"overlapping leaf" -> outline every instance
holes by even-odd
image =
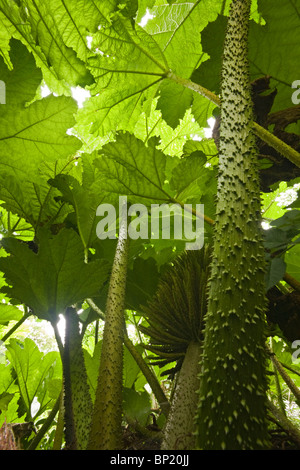
[[[79,114],[80,120],[86,123],[93,122],[91,132],[100,135],[104,135],[118,129],[124,129],[131,130],[137,121],[142,109],[142,105],[150,89],[156,90],[156,86],[163,77],[168,68],[163,54],[153,38],[137,25],[133,26],[130,20],[117,16],[110,27],[101,28],[94,38],[93,47],[96,48],[94,57],[90,59],[89,65],[96,80],[96,85],[92,90],[93,98],[89,100],[83,110]]]
[[[160,138],[160,143],[157,148],[161,150],[166,154],[173,156],[182,156],[183,148],[189,138],[193,138],[195,136],[204,137],[203,131],[195,120],[190,109],[186,110],[184,117],[180,121],[178,126],[174,129],[168,125],[162,118],[161,112],[156,108],[158,99],[157,97],[156,99],[152,100],[151,109],[149,115],[145,112],[141,115],[137,124],[134,130],[134,135],[145,142],[146,142],[152,137],[156,136]]]
[[[141,141],[129,133],[122,133],[117,136],[116,141],[105,145],[100,151],[101,157],[95,160],[95,164],[101,171],[100,183],[102,188],[106,191],[118,194],[128,195],[131,201],[140,202],[147,204],[155,201],[168,202],[170,198],[164,187],[167,156],[160,151],[156,149],[157,139],[151,139],[147,146]]]
[[[271,76],[271,87],[276,87],[278,91],[273,110],[281,109],[292,106],[291,98],[293,91],[291,87],[292,82],[298,78],[298,67],[294,57],[300,55],[300,9],[296,2],[285,0],[278,5],[271,0],[265,0],[259,3],[259,11],[265,23],[261,25],[254,21],[250,22],[249,41],[249,59],[251,80],[267,75]],[[212,91],[219,93],[223,41],[226,24],[226,17],[219,17],[216,21],[208,26],[202,33],[202,42],[204,51],[210,55],[210,60],[201,64],[198,72],[194,79]],[[257,13],[254,18],[257,20]]]
[[[0,5],[0,11],[7,21],[9,21],[15,30],[13,34],[17,39],[20,39],[35,56],[38,65],[47,73],[51,75],[55,82],[64,81],[73,86],[80,85],[84,86],[93,81],[92,78],[83,61],[79,58],[74,50],[66,45],[63,39],[57,19],[52,13],[51,7],[55,8],[54,2],[43,2],[39,0],[33,1],[27,1],[23,4],[19,6],[15,3],[5,0],[1,0]]]
[[[182,160],[173,171],[172,177],[170,183],[170,187],[176,190],[176,198],[182,202],[190,202],[190,199],[198,199],[199,202],[202,195],[206,193],[206,188],[209,187],[211,182],[216,179],[216,175],[214,171],[207,170],[205,167],[207,160],[204,154],[200,152],[194,152],[188,157]]]
[[[298,79],[299,73],[298,65],[295,59],[300,53],[300,7],[299,2],[288,0],[283,0],[280,4],[280,8],[273,3],[272,0],[265,0],[259,3],[259,11],[267,25],[260,27],[254,22],[250,31],[249,53],[250,59],[250,69],[252,77],[256,78],[263,75],[270,75],[272,78],[271,86],[276,86],[278,92],[278,96],[275,101],[273,111],[291,106],[291,96],[292,94],[291,85],[294,80]]]
[[[4,207],[8,210],[29,222],[34,227],[47,221],[54,220],[61,211],[61,208],[54,199],[55,194],[52,187],[52,194],[46,179],[52,176],[66,167],[69,159],[81,146],[80,140],[65,133],[74,123],[74,114],[77,108],[75,101],[71,98],[51,96],[25,105],[35,98],[36,91],[42,79],[41,73],[35,64],[33,57],[19,41],[12,40],[10,54],[13,66],[12,71],[8,70],[2,59],[0,61],[0,73],[6,83],[6,104],[0,106],[0,198],[4,203]]]
[[[12,70],[9,69],[6,62],[0,56],[0,79],[5,82],[6,96],[6,105],[0,107],[0,115],[5,114],[8,109],[13,106],[23,106],[35,98],[36,91],[42,80],[42,73],[36,66],[32,54],[29,54],[25,46],[19,41],[12,39],[9,44],[10,46],[10,60],[13,66]]]
[[[73,115],[77,108],[74,100],[67,97],[55,97],[51,95],[46,98],[34,102],[28,107],[16,112],[16,108],[8,106],[5,115],[0,118],[0,163],[2,169],[6,167],[11,170],[23,168],[23,170],[36,167],[42,160],[54,161],[76,152],[80,146],[80,142],[74,137],[66,135],[66,129],[72,126],[74,121]]]
[[[151,10],[154,15],[154,19],[149,21],[145,28],[148,32],[152,34],[164,53],[170,67],[178,76],[189,79],[197,66],[208,57],[202,49],[200,34],[202,30],[206,27],[208,23],[214,21],[221,10],[222,5],[217,0],[209,0],[199,1],[192,2],[177,2],[171,5],[162,5],[156,6]],[[192,92],[188,92],[182,87],[174,83],[162,83],[159,90],[161,94],[159,104],[163,117],[169,125],[173,127],[178,124],[178,120],[183,117],[185,110],[191,105],[193,98],[197,100],[194,110],[198,116],[209,118],[213,107],[207,100],[195,98]],[[206,125],[201,118],[200,125]]]
[[[215,174],[204,167],[206,160],[205,156],[195,154],[182,160],[176,159],[164,154],[156,148],[157,142],[155,138],[149,140],[147,146],[140,140],[128,133],[118,135],[115,142],[105,145],[100,152],[101,158],[95,159],[95,165],[101,170],[99,184],[105,191],[121,195],[127,195],[130,202],[140,203],[148,205],[156,203],[171,203],[176,201],[183,204],[189,200],[199,200],[208,191],[208,181],[215,180]],[[166,180],[170,176],[170,183]]]
[[[105,193],[101,193],[95,189],[94,191],[90,184],[85,184],[85,182],[81,185],[79,181],[70,175],[62,174],[51,180],[50,181],[51,185],[56,187],[62,194],[62,200],[66,202],[72,206],[75,214],[76,222],[81,239],[85,250],[89,248],[96,237],[97,209],[98,205],[104,202],[108,202]]]
[[[5,239],[1,242],[11,256],[0,259],[0,269],[3,271],[9,287],[3,287],[2,291],[6,292],[13,298],[29,306],[38,317],[52,321],[56,319],[56,315],[63,312],[67,307],[96,294],[108,276],[108,263],[102,260],[98,260],[88,264],[84,263],[83,247],[79,236],[72,230],[63,229],[57,236],[50,237],[48,233],[40,233],[39,248],[38,253],[34,253],[27,245],[15,239]]]
[[[3,202],[2,205],[5,209],[25,220],[29,229],[29,223],[35,230],[47,223],[51,225],[56,224],[63,223],[65,217],[68,210],[68,208],[62,206],[62,204],[56,201],[55,197],[57,197],[59,193],[48,185],[44,174],[40,174],[39,180],[36,183],[29,180],[24,180],[20,185],[20,177],[3,172],[0,178],[0,194]],[[21,230],[22,224],[18,223],[15,231]]]
[[[75,51],[78,57],[85,63],[90,53],[87,41],[87,35],[95,32],[100,26],[108,23],[110,15],[118,8],[118,0],[105,0],[100,2],[96,2],[92,0],[80,0],[75,2],[71,0],[52,0],[47,2],[36,0],[34,2],[30,1],[25,2],[29,5],[33,3],[39,16],[48,27],[53,26],[56,30],[56,37],[60,36],[64,44]],[[53,52],[49,50],[51,56],[56,54],[58,57],[62,55],[64,51],[60,51],[58,55],[54,48]],[[68,75],[63,77],[68,81]],[[44,41],[44,36],[41,37]]]
[[[148,21],[145,28],[155,39],[163,51],[171,69],[177,74],[185,78],[189,78],[197,65],[203,59],[203,55],[200,38],[200,33],[208,23],[215,20],[222,7],[221,2],[214,0],[196,0],[198,1],[181,2],[170,5],[165,4],[153,7],[152,11],[156,19]]]
[[[0,306],[0,325],[4,325],[8,323],[9,321],[13,320],[17,321],[21,319],[22,318],[22,314],[21,310],[16,307],[12,305],[1,303]]]
[[[40,405],[39,415],[48,407],[49,402],[53,402],[53,399],[48,395],[47,386],[53,377],[61,378],[61,363],[59,353],[54,351],[44,354],[40,351],[32,339],[26,338],[22,346],[22,348],[16,339],[12,339],[7,347],[8,351],[8,356],[17,377],[17,381],[21,395],[27,411],[28,417],[31,417],[31,406],[35,397],[37,398]]]

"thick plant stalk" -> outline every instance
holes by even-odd
[[[163,413],[167,416],[169,412],[170,405],[168,399],[165,395],[156,376],[152,371],[146,362],[143,357],[138,351],[135,346],[132,342],[127,335],[125,330],[124,339],[124,344],[140,368],[143,374],[147,380],[157,401],[159,404]],[[91,299],[87,299],[87,302],[99,316],[105,322],[105,315],[101,311],[97,305]]]
[[[186,353],[179,375],[178,381],[176,387],[164,433],[164,437],[161,448],[163,450],[187,450],[195,448],[195,425],[194,418],[198,400],[199,379],[200,365],[200,358],[202,347],[201,342],[191,342],[188,347]]]
[[[91,400],[83,354],[79,329],[79,322],[77,313],[75,309],[70,307],[66,309],[65,316],[66,321],[64,353],[62,360],[63,364],[64,386],[64,406],[65,430],[66,450],[85,450],[87,446],[91,421],[92,400]]]
[[[265,293],[264,254],[260,224],[260,193],[256,146],[253,131],[253,113],[249,81],[247,52],[250,0],[232,0],[224,47],[221,95],[221,120],[218,189],[213,256],[205,334],[203,360],[200,381],[200,397],[197,416],[197,447],[201,449],[263,449],[268,447],[268,438],[266,416],[266,395],[267,385],[265,367],[266,362],[264,328]]]
[[[92,423],[88,449],[93,450],[113,450],[120,449],[122,444],[121,426],[122,416],[122,380],[123,358],[123,337],[124,315],[124,304],[126,284],[128,251],[127,226],[126,218],[124,209],[120,225],[118,241],[111,275],[106,308],[101,357]]]

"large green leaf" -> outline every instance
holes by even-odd
[[[165,153],[171,156],[181,156],[182,154],[183,148],[188,139],[196,136],[200,137],[204,136],[203,130],[200,127],[193,116],[190,107],[185,113],[183,119],[180,119],[178,126],[174,129],[166,123],[162,117],[162,113],[157,107],[158,97],[151,101],[151,110],[149,115],[145,112],[142,113],[134,129],[134,135],[145,142],[146,142],[152,137],[156,136],[160,138],[160,144],[156,147]]]
[[[135,259],[132,269],[129,270],[127,276],[126,304],[126,308],[136,311],[140,310],[143,305],[146,305],[147,301],[154,295],[159,277],[158,267],[154,258],[143,259],[139,257]]]
[[[11,256],[0,259],[0,266],[10,287],[3,287],[2,290],[21,303],[27,304],[39,318],[43,318],[55,322],[59,313],[63,313],[67,307],[96,294],[108,276],[108,264],[103,260],[97,260],[88,264],[84,262],[83,247],[79,236],[72,230],[62,229],[57,236],[50,237],[48,233],[40,232],[38,253],[34,253],[27,245],[15,239],[3,239],[2,243]]]
[[[199,67],[200,63],[208,57],[202,49],[200,33],[210,21],[214,21],[221,10],[221,3],[215,0],[198,0],[194,2],[177,2],[170,5],[164,4],[156,6],[150,11],[154,13],[154,18],[148,22],[145,28],[155,39],[160,46],[172,71],[181,77],[186,78],[190,78],[196,67]],[[193,97],[193,93],[174,83],[162,82],[159,88],[161,95],[159,102],[159,106],[162,112],[163,117],[170,126],[174,127],[178,124],[178,120],[183,116],[185,111],[191,104]],[[200,114],[210,117],[213,106],[206,100],[200,103],[205,110]],[[197,115],[199,112],[199,104],[197,104]]]
[[[108,198],[105,192],[99,192],[99,188],[95,182],[99,176],[98,171],[93,164],[93,156],[87,155],[82,155],[82,180],[81,182],[72,175],[62,174],[57,175],[54,179],[50,179],[49,182],[52,186],[57,188],[62,194],[62,200],[70,205],[74,210],[77,227],[85,250],[88,249],[96,238],[97,208],[102,202],[108,203]]]
[[[9,359],[16,374],[18,386],[29,417],[31,416],[31,406],[36,396],[40,405],[39,414],[42,413],[53,400],[48,394],[46,385],[54,376],[61,377],[61,363],[59,353],[54,351],[46,354],[42,353],[32,339],[26,338],[22,344],[17,339],[11,339],[7,349],[7,354]]]
[[[210,21],[214,21],[221,10],[221,5],[219,1],[213,0],[195,0],[197,1],[181,2],[170,5],[164,4],[154,7],[151,11],[156,17],[148,22],[145,28],[155,39],[160,46],[166,57],[171,69],[177,74],[185,78],[189,78],[197,65],[202,58],[202,50],[200,38],[200,33],[203,29]]]
[[[167,202],[170,198],[164,188],[166,162],[167,158],[161,151],[156,149],[157,139],[150,139],[147,146],[140,140],[128,133],[121,133],[117,136],[116,141],[105,145],[99,152],[102,156],[95,160],[95,164],[101,171],[101,186],[105,191],[120,194],[128,195],[131,201],[137,201],[146,204],[156,201]]]
[[[18,387],[15,376],[14,377],[12,364],[7,364],[6,356],[0,349],[0,428],[4,421],[9,422],[13,422],[17,417],[19,422],[23,420],[19,418],[17,412],[18,404],[17,402],[19,398]]]
[[[170,187],[176,191],[176,199],[185,203],[192,199],[197,198],[200,202],[201,196],[205,194],[212,180],[216,178],[216,173],[205,168],[207,161],[205,155],[200,152],[193,152],[191,155],[185,158],[174,168],[171,180],[170,181]]]
[[[1,58],[0,63],[0,72],[6,83],[6,104],[0,107],[0,121],[1,125],[0,138],[0,198],[6,210],[24,219],[35,228],[46,223],[59,223],[63,220],[58,220],[58,215],[63,216],[65,210],[54,199],[58,192],[48,186],[47,179],[63,171],[70,172],[74,167],[70,162],[81,145],[80,140],[65,133],[74,123],[74,114],[77,108],[74,100],[70,98],[53,96],[32,102],[29,106],[25,104],[34,99],[42,78],[40,70],[36,66],[32,56],[20,41],[11,40],[11,49],[10,53],[13,69],[9,71]],[[17,223],[18,229],[23,224]]]
[[[23,44],[19,41],[12,39],[10,42],[10,59],[14,68],[10,71],[4,59],[0,58],[0,78],[6,83],[6,106],[1,106],[0,111],[0,115],[4,115],[10,107],[18,105],[23,106],[26,102],[30,102],[35,97],[36,91],[42,80],[42,72],[36,67],[34,59]]]
[[[35,228],[44,222],[59,223],[58,216],[62,217],[65,211],[54,199],[58,192],[48,185],[47,180],[50,176],[54,177],[57,172],[66,171],[69,162],[63,161],[74,153],[80,147],[80,141],[66,134],[66,130],[73,121],[73,113],[75,109],[73,100],[64,97],[60,98],[50,97],[34,103],[27,108],[17,109],[13,106],[6,105],[7,113],[0,120],[2,124],[0,146],[0,165],[2,169],[0,177],[0,197],[6,209],[23,218]],[[67,170],[72,170],[72,164]],[[56,163],[57,159],[61,161]]]
[[[9,50],[10,48],[9,43],[13,33],[15,29],[8,19],[4,16],[0,10],[0,54],[3,58],[4,62],[9,69],[12,69],[12,66],[11,61],[9,55]]]
[[[3,169],[29,171],[33,171],[41,161],[45,160],[52,161],[74,154],[80,146],[80,142],[75,137],[67,135],[66,131],[74,122],[74,114],[77,108],[76,103],[72,98],[64,97],[55,97],[51,95],[46,98],[34,102],[28,107],[18,111],[12,106],[6,105],[6,112],[4,116],[0,116],[0,164]]]
[[[134,422],[138,422],[140,425],[145,426],[149,418],[151,411],[150,395],[146,391],[142,392],[138,392],[132,389],[128,388],[123,388],[123,407],[124,413],[130,420]]]
[[[156,203],[172,203],[176,202],[183,204],[191,200],[200,202],[200,197],[205,195],[209,189],[210,185],[215,183],[215,172],[205,167],[207,161],[205,156],[196,152],[182,160],[172,158],[163,154],[156,146],[156,139],[150,139],[146,145],[131,134],[126,133],[117,135],[116,142],[105,145],[100,152],[103,156],[95,160],[95,164],[101,171],[99,178],[99,184],[105,191],[121,195],[127,195],[131,202],[149,205]],[[165,180],[168,174],[170,181]]]
[[[54,78],[58,81],[63,80],[69,84],[74,86],[79,85],[85,85],[92,82],[92,78],[84,63],[76,54],[74,50],[66,45],[61,35],[59,23],[59,14],[54,15],[52,11],[57,11],[57,8],[61,2],[45,2],[38,0],[23,2],[26,3],[19,6],[7,0],[0,0],[0,10],[2,14],[11,24],[15,30],[13,34],[18,39],[20,39],[35,56],[38,65],[47,72],[50,71]]]
[[[29,222],[36,231],[41,226],[47,223],[52,224],[62,223],[66,215],[67,208],[58,203],[55,199],[59,193],[54,188],[50,188],[45,177],[45,173],[39,172],[39,177],[36,182],[25,180],[21,183],[21,179],[19,175],[18,176],[3,172],[0,178],[0,198],[4,201],[3,205],[8,211],[21,217],[27,221],[27,228]],[[18,231],[22,229],[22,224],[18,223],[17,227]]]
[[[183,118],[187,110],[190,106],[193,99],[193,95],[192,91],[187,88],[184,88],[180,85],[174,82],[168,81],[163,81],[160,87],[160,97],[158,101],[158,108],[162,110],[163,117],[168,125],[174,128],[179,124],[179,120]]]
[[[0,306],[0,325],[4,325],[8,323],[9,321],[13,320],[17,321],[21,319],[22,318],[22,314],[21,310],[16,307],[12,305],[1,303]]]
[[[93,44],[94,56],[90,58],[89,65],[96,80],[96,86],[92,88],[92,97],[80,113],[80,119],[86,123],[93,122],[91,132],[101,135],[120,129],[132,131],[142,110],[143,101],[148,98],[152,98],[159,89],[160,95],[160,105],[164,118],[170,125],[175,126],[183,116],[192,99],[192,93],[185,91],[175,84],[162,82],[170,69],[184,77],[190,77],[193,71],[203,58],[199,32],[211,21],[215,20],[221,8],[220,4],[215,0],[199,0],[194,3],[188,2],[172,5],[161,5],[154,8],[155,20],[149,21],[144,29],[119,15],[114,18],[112,25],[101,29],[94,36]]]
[[[286,271],[293,277],[300,282],[300,245],[297,245],[294,247],[285,254],[284,260],[286,264]]]
[[[101,29],[94,35],[93,46],[95,55],[89,59],[89,65],[95,77],[96,85],[90,90],[93,96],[86,104],[79,114],[80,120],[86,123],[93,122],[91,132],[100,135],[104,135],[118,129],[124,129],[131,130],[137,121],[142,109],[143,100],[147,97],[148,89],[153,88],[163,77],[168,68],[163,54],[153,38],[137,25],[133,26],[130,20],[117,15],[111,25]]]
[[[103,0],[100,2],[95,2],[91,0],[80,0],[75,2],[71,0],[52,0],[45,2],[36,0],[35,2],[28,0],[26,4],[33,4],[38,13],[38,17],[42,17],[44,25],[47,25],[47,29],[51,29],[51,33],[54,38],[53,27],[56,31],[55,38],[59,37],[65,46],[73,49],[79,58],[85,63],[90,53],[87,41],[87,35],[97,31],[98,26],[107,24],[110,16],[117,8],[118,3],[117,0]],[[57,54],[57,61],[63,54],[64,50],[59,51],[59,55],[54,48],[53,55],[49,49],[51,56]],[[63,73],[63,78],[70,84],[69,77]],[[61,64],[58,63],[58,67],[53,64],[56,70],[60,70]],[[43,34],[42,39],[46,39]]]
[[[263,75],[269,75],[272,77],[271,86],[277,88],[278,92],[272,111],[290,107],[292,92],[291,85],[294,80],[298,78],[299,71],[297,62],[294,58],[299,56],[300,52],[300,6],[298,1],[282,0],[279,4],[275,4],[272,0],[259,1],[259,11],[266,23],[262,28],[253,22],[250,31],[249,54],[251,75],[253,79]]]

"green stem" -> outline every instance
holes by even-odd
[[[299,292],[300,292],[300,282],[287,273],[284,274],[283,280],[286,282],[292,287]]]
[[[28,312],[23,315],[23,316],[6,334],[2,337],[0,341],[3,342],[7,341],[8,338],[20,327],[31,314],[31,312]]]
[[[55,403],[53,408],[44,422],[42,426],[36,435],[30,443],[30,444],[26,450],[35,450],[46,433],[52,424],[56,415],[59,410],[61,399],[62,394],[60,394],[57,399]]]
[[[298,428],[276,407],[271,401],[268,401],[267,405],[269,409],[273,415],[279,423],[290,435],[298,445],[299,447],[300,445],[300,432]]]
[[[123,359],[123,336],[124,314],[125,295],[128,257],[128,248],[126,212],[126,206],[124,203],[122,212],[117,246],[111,275],[105,315],[105,322],[99,371],[91,429],[89,441],[88,449],[93,450],[111,450],[120,449],[122,442],[122,431],[121,427],[122,419],[122,381]]]
[[[89,299],[86,299],[87,304],[93,309],[96,314],[97,312],[97,314],[101,320],[105,322],[105,315],[102,311],[92,299],[88,298]]]
[[[280,361],[280,363],[284,368],[288,370],[294,374],[299,376],[300,378],[300,372],[295,370],[295,369]]]
[[[285,407],[282,395],[282,392],[279,380],[278,373],[276,367],[274,363],[272,363],[274,376],[276,389],[277,393],[277,397],[280,409],[283,414],[286,415]],[[272,347],[273,342],[273,338],[270,338],[271,345]]]
[[[252,124],[254,132],[259,138],[273,148],[279,153],[283,156],[288,159],[294,164],[300,168],[300,155],[297,151],[277,137],[271,133],[266,129],[262,127],[253,120]],[[199,94],[200,94],[219,107],[221,106],[221,101],[219,97],[212,92],[198,84],[195,83],[190,80],[182,78],[170,71],[167,75],[167,78]]]
[[[264,249],[260,225],[260,192],[259,173],[256,144],[253,129],[253,114],[248,65],[248,29],[251,0],[232,0],[224,47],[221,92],[221,114],[218,185],[214,239],[208,306],[205,327],[204,349],[200,382],[200,396],[197,419],[197,448],[222,450],[263,449],[269,446],[266,412],[267,389],[265,339],[265,272]]]
[[[271,360],[274,366],[286,384],[293,394],[298,404],[299,406],[300,404],[300,389],[296,386],[294,382],[286,372],[281,364],[273,352],[269,350]]]
[[[188,79],[185,79],[176,75],[176,74],[171,71],[169,71],[168,75],[167,73],[167,78],[203,96],[213,103],[219,107],[221,103],[219,97],[211,91],[200,85],[195,83]]]
[[[147,380],[150,386],[155,397],[158,402],[163,413],[167,416],[169,412],[170,406],[169,402],[163,391],[157,378],[153,373],[143,358],[134,346],[130,339],[125,335],[124,338],[124,343],[128,350],[129,351],[139,367],[140,367],[141,371]]]

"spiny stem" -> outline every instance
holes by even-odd
[[[294,164],[300,168],[300,155],[297,151],[277,137],[271,133],[266,129],[262,127],[253,120],[252,124],[254,132],[261,140],[265,142],[283,156],[288,159]],[[215,94],[209,90],[204,87],[195,83],[190,80],[182,78],[170,71],[167,75],[167,78],[185,87],[190,89],[195,92],[200,94],[206,98],[220,108],[221,102],[219,97]]]
[[[195,427],[194,416],[197,405],[198,397],[200,362],[200,358],[202,350],[202,344],[199,342],[190,342],[187,349],[175,388],[170,411],[164,432],[164,437],[161,448],[163,450],[182,450],[195,448]]]
[[[248,29],[251,0],[233,0],[227,26],[223,57],[221,93],[221,111],[219,169],[214,240],[207,316],[205,320],[204,347],[200,380],[200,396],[197,419],[198,427],[197,447],[201,449],[222,450],[263,449],[268,447],[266,413],[266,395],[267,389],[264,327],[265,323],[265,292],[264,249],[260,224],[260,190],[257,152],[253,130],[253,112],[248,67]]]
[[[66,448],[69,450],[85,450],[87,446],[88,441],[91,418],[92,401],[90,395],[89,385],[88,384],[80,333],[78,315],[75,308],[70,307],[65,310],[66,329],[65,330],[65,344],[62,358],[63,366],[64,388],[64,408]]]
[[[300,390],[296,385],[292,379],[290,377],[285,371],[283,367],[273,352],[269,349],[268,349],[272,363],[277,370],[280,375],[284,381],[295,397],[296,400],[299,405],[300,403]]]
[[[219,97],[214,93],[202,86],[191,81],[191,80],[180,77],[171,71],[167,74],[167,78],[199,94],[200,94],[219,107],[220,107],[221,102]]]
[[[159,404],[163,413],[167,416],[170,408],[170,405],[168,400],[164,393],[156,376],[149,367],[144,359],[135,346],[129,338],[125,331],[124,338],[124,344],[140,368],[144,376],[147,380],[157,401]],[[94,303],[92,299],[87,299],[87,302],[99,316],[103,320],[105,321],[105,316],[98,306]]]
[[[89,450],[113,450],[120,449],[121,445],[122,433],[121,427],[122,421],[122,381],[123,359],[123,333],[125,297],[128,255],[127,221],[126,218],[126,204],[123,204],[122,210],[118,241],[116,249],[114,261],[111,274],[105,316],[105,322],[99,371],[97,388],[88,447]]]

